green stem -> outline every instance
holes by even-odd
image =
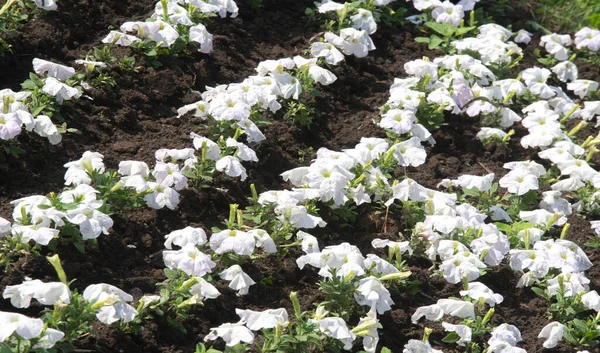
[[[165,22],[168,22],[169,18],[168,13],[168,0],[161,0],[161,2],[163,9],[163,14]]]
[[[9,0],[0,10],[0,15],[4,14],[12,5],[18,1],[19,0]]]

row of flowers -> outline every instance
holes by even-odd
[[[582,320],[588,312],[598,312],[600,296],[589,288],[584,272],[593,265],[577,244],[565,239],[568,233],[567,217],[576,212],[586,214],[597,213],[597,172],[587,163],[593,156],[597,140],[592,136],[579,145],[574,140],[584,123],[567,132],[561,123],[576,119],[593,120],[598,114],[592,101],[574,101],[557,86],[546,84],[552,72],[536,67],[521,71],[515,80],[513,69],[522,50],[509,40],[513,33],[497,25],[479,26],[477,40],[466,38],[451,43],[460,54],[409,62],[404,66],[410,77],[395,80],[378,124],[389,131],[390,140],[364,137],[355,148],[339,152],[320,148],[312,165],[291,170],[281,175],[295,187],[290,190],[272,190],[253,197],[253,206],[241,211],[234,205],[225,230],[214,232],[209,240],[201,229],[188,229],[168,234],[164,253],[165,266],[171,271],[166,285],[184,281],[187,285],[177,286],[180,309],[219,294],[204,277],[219,266],[219,276],[241,295],[247,294],[254,281],[241,270],[240,259],[262,246],[269,254],[293,244],[300,246],[305,254],[296,260],[301,270],[308,264],[319,269],[321,289],[329,298],[310,314],[301,312],[294,293],[291,298],[296,316],[292,323],[284,309],[270,309],[260,312],[238,309],[240,321],[213,328],[204,340],[223,339],[229,347],[253,343],[259,329],[273,351],[290,342],[282,337],[303,330],[332,338],[349,350],[357,337],[362,337],[365,351],[376,351],[379,324],[377,316],[391,309],[393,301],[386,285],[403,285],[410,274],[402,260],[408,256],[428,257],[448,282],[462,285],[461,298],[439,299],[435,304],[417,309],[412,318],[415,323],[422,317],[438,322],[446,315],[461,319],[458,324],[443,321],[442,325],[449,334],[444,341],[491,352],[520,351],[521,332],[510,324],[493,325],[494,307],[502,303],[502,297],[477,280],[482,273],[504,263],[522,274],[518,287],[533,287],[549,301],[553,321],[539,333],[547,349],[555,346],[563,337],[571,344],[591,343],[596,336],[598,314]],[[485,143],[506,143],[515,132],[503,132],[518,122],[529,132],[519,141],[524,148],[540,148],[544,165],[531,161],[514,161],[504,165],[509,171],[494,184],[495,174],[483,176],[465,175],[441,181],[447,192],[425,188],[412,179],[394,173],[397,166],[417,167],[426,162],[427,151],[421,143],[435,143],[429,130],[439,126],[451,115],[479,117],[482,128],[478,137]],[[234,148],[223,171],[231,176],[246,178],[240,160],[254,161],[257,154],[236,140],[244,131],[249,143],[260,141],[251,119],[253,106],[265,110],[276,107],[277,97],[289,98],[299,91],[296,78],[283,71],[293,69],[302,58],[262,62],[257,69],[264,85],[253,81],[212,89],[203,94],[203,100],[180,110],[181,115],[192,110],[220,126],[219,142]],[[392,212],[401,212],[410,226],[411,237],[400,241],[375,239],[374,248],[389,248],[387,260],[371,253],[365,257],[358,248],[347,243],[320,249],[316,238],[297,229],[324,226],[326,222],[315,213],[316,202],[339,210],[371,203]],[[97,317],[106,324],[119,319],[130,323],[146,307],[155,310],[174,298],[162,295],[142,298],[138,311],[113,307],[133,299],[106,284],[103,290],[120,298],[109,301],[85,298],[93,306],[124,314],[109,320],[105,314]],[[194,135],[194,144],[201,153],[201,160],[222,161],[221,146],[207,138]],[[75,181],[105,171],[91,159],[68,166]],[[566,88],[581,98],[595,95],[594,82],[583,82],[574,77]],[[437,352],[428,342],[428,328],[422,341],[410,340],[404,352]],[[151,174],[138,162],[130,164],[131,188]],[[7,289],[4,296],[27,302],[28,284]],[[176,167],[165,173],[173,179],[162,186],[185,185]],[[352,330],[346,322],[359,311],[354,305],[369,307]],[[332,48],[345,46],[331,32],[327,54],[337,55]],[[343,13],[349,6],[326,2],[319,7]],[[563,227],[559,240],[548,235],[552,227]],[[166,157],[197,162],[197,158],[175,158],[176,151]],[[308,341],[309,347],[316,347],[323,338]],[[554,74],[562,82],[562,70],[554,68]],[[221,131],[230,131],[234,138],[227,138]],[[503,196],[497,193],[500,187],[507,190]],[[12,332],[26,339],[16,327]],[[266,96],[263,89],[266,84],[271,89]],[[182,250],[171,250],[172,245],[180,246]],[[44,293],[28,297],[44,298]],[[260,100],[272,95],[272,101]]]

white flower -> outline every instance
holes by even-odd
[[[545,83],[551,74],[550,70],[543,68],[534,67],[525,70],[521,72],[522,79],[525,83],[530,91],[534,94],[539,95],[542,99],[546,99],[551,97],[555,95],[555,92]]]
[[[237,295],[240,296],[248,294],[250,286],[256,284],[241,268],[239,265],[234,265],[219,273],[220,278],[225,280],[230,281],[229,286],[232,289],[238,291]]]
[[[109,325],[119,320],[123,320],[125,322],[132,322],[138,313],[132,306],[126,303],[132,301],[133,297],[129,294],[114,286],[102,283],[88,286],[83,293],[83,298],[89,302],[96,304],[103,304],[96,316],[102,323]]]
[[[87,205],[80,205],[76,208],[67,212],[67,220],[72,223],[79,226],[79,229],[83,239],[95,239],[101,234],[108,234],[108,229],[113,226],[113,221],[110,217],[94,208]]]
[[[122,46],[129,46],[133,43],[139,42],[141,39],[134,36],[130,35],[117,31],[112,30],[106,37],[102,39],[102,43],[109,44],[114,44]]]
[[[28,317],[20,314],[8,312],[0,312],[0,343],[6,341],[6,339],[15,333],[22,338],[28,340],[36,337],[40,335],[44,328],[44,323],[41,319]]]
[[[377,124],[381,127],[385,129],[389,129],[398,134],[403,134],[412,130],[413,124],[416,120],[416,117],[413,111],[408,110],[396,109],[391,109],[382,115],[382,120]]]
[[[234,147],[238,149],[235,156],[241,160],[246,161],[250,161],[257,162],[258,158],[254,150],[249,147],[243,143],[239,142],[232,138],[227,138],[226,143],[227,147]]]
[[[174,231],[165,236],[165,248],[172,249],[172,244],[176,245],[183,248],[186,244],[201,245],[205,244],[207,241],[207,236],[205,232],[202,228],[196,228],[188,226],[186,228]]]
[[[283,222],[288,222],[295,228],[300,228],[311,229],[317,227],[323,227],[327,224],[321,217],[310,215],[304,206],[282,205],[275,208],[275,212],[278,216],[278,219]]]
[[[438,65],[432,62],[421,59],[417,59],[412,61],[407,62],[404,64],[404,68],[407,74],[415,76],[420,78],[425,77],[429,75],[431,81],[433,82],[437,80],[438,76]]]
[[[202,278],[196,278],[198,283],[192,286],[189,291],[193,295],[198,295],[201,300],[210,299],[214,299],[221,295],[217,288]]]
[[[464,17],[464,13],[462,5],[453,5],[450,1],[446,0],[440,6],[433,9],[431,13],[436,22],[441,23],[449,23],[454,27],[458,27],[461,21]]]
[[[425,316],[427,320],[434,321],[439,321],[443,317],[444,313],[441,307],[436,304],[431,305],[419,307],[411,317],[411,320],[415,325],[421,317]]]
[[[420,141],[418,137],[413,137],[408,140],[398,143],[394,145],[389,148],[395,150],[393,154],[400,166],[409,166],[416,167],[425,163],[426,157],[427,155],[425,150]]]
[[[62,136],[59,132],[56,126],[48,116],[42,115],[38,115],[34,120],[35,125],[33,131],[42,137],[46,137],[52,145],[56,145],[62,141]]]
[[[210,239],[210,246],[213,251],[218,254],[222,254],[228,252],[234,252],[239,255],[248,255],[253,252],[256,244],[256,240],[253,234],[237,230],[231,230],[227,229],[213,234]]]
[[[59,301],[65,304],[69,304],[71,294],[69,288],[65,284],[58,282],[45,283],[39,280],[28,280],[19,285],[7,286],[3,293],[3,298],[7,299],[11,298],[11,304],[17,308],[25,308],[29,307],[31,298],[34,298],[44,305],[52,305]]]
[[[346,322],[342,318],[336,317],[327,317],[317,320],[313,319],[309,319],[308,323],[317,323],[320,331],[327,336],[341,341],[344,345],[344,349],[348,350],[352,348],[352,343],[356,336],[347,327]]]
[[[590,280],[581,272],[577,273],[562,273],[553,278],[548,281],[548,286],[547,290],[550,295],[557,295],[561,290],[561,280],[563,285],[563,295],[566,297],[570,297],[575,295],[580,292],[589,290],[589,284]]]
[[[554,72],[557,76],[561,82],[568,82],[572,81],[577,80],[578,76],[578,70],[576,65],[570,61],[562,61],[550,69]]]
[[[120,28],[122,32],[136,32],[138,36],[147,38],[157,43],[158,44],[159,42],[161,47],[169,47],[179,38],[179,34],[175,28],[170,24],[161,20],[150,22],[134,22],[132,21],[123,23]]]
[[[337,65],[340,61],[344,60],[344,56],[333,44],[324,42],[315,42],[311,44],[311,54],[315,57],[323,57],[328,64],[333,65]]]
[[[208,273],[210,273],[216,265],[216,263],[212,261],[210,255],[205,254],[198,250],[194,244],[188,243],[179,250],[165,250],[163,253],[164,262],[167,267],[174,270],[179,269],[187,274],[201,277]]]
[[[454,332],[460,337],[456,343],[460,346],[466,346],[466,342],[467,343],[471,342],[472,332],[471,328],[465,325],[454,325],[446,322],[442,322],[443,329],[448,332]]]
[[[227,346],[231,347],[235,346],[241,342],[252,344],[254,338],[254,334],[245,326],[243,322],[239,322],[234,324],[228,323],[223,324],[218,327],[212,328],[209,334],[205,336],[204,341],[213,340],[217,339],[218,337],[222,338],[225,342]]]
[[[468,318],[475,319],[474,309],[474,305],[472,303],[460,300],[450,299],[442,299],[438,300],[437,305],[443,310],[444,314],[455,316],[461,318]]]
[[[462,187],[466,189],[476,189],[481,192],[487,191],[491,188],[493,181],[494,177],[494,173],[483,176],[478,176],[465,174],[460,176],[453,183]]]
[[[144,200],[149,207],[156,209],[161,209],[165,207],[165,206],[173,211],[179,202],[179,194],[173,189],[155,182],[148,182],[147,186],[152,192],[144,196]]]
[[[38,244],[42,245],[47,246],[52,239],[58,236],[60,232],[58,229],[54,229],[47,227],[35,225],[26,226],[14,225],[13,224],[12,231],[13,236],[18,236],[22,238],[22,242],[25,243],[29,242],[30,240],[34,240]]]
[[[413,0],[413,5],[417,10],[421,11],[434,7],[438,6],[442,6],[442,5],[441,1],[437,0]]]
[[[357,291],[355,294],[355,299],[359,305],[367,305],[377,310],[377,313],[381,315],[388,311],[394,303],[390,296],[389,292],[378,279],[372,276],[370,276],[359,280]]]
[[[586,48],[591,51],[598,51],[600,48],[600,30],[594,29],[588,27],[584,27],[575,33],[575,39],[574,41],[576,45],[577,49]]]
[[[55,0],[34,0],[34,2],[37,7],[47,11],[53,11],[58,9],[56,8],[58,8]]]
[[[504,323],[500,325],[493,329],[491,333],[491,338],[487,341],[490,346],[498,345],[500,342],[511,346],[516,346],[518,342],[522,341],[522,337],[519,329],[515,326]]]
[[[559,341],[561,341],[566,330],[566,326],[560,323],[561,322],[554,321],[545,326],[541,331],[538,336],[538,338],[546,338],[546,341],[544,341],[543,346],[545,348],[553,348],[557,346]]]
[[[347,55],[354,55],[359,58],[364,57],[368,54],[369,51],[376,49],[372,40],[366,31],[353,28],[344,28],[340,30],[340,36],[336,35],[330,32],[326,32],[324,36],[325,40],[339,48]]]
[[[164,8],[162,2],[157,2],[155,6],[155,11],[152,15],[152,19],[161,19],[165,21],[168,21],[174,24],[180,24],[186,26],[192,26],[193,24],[190,18],[190,15],[187,10],[183,7],[174,2],[167,2],[167,18],[164,17]]]
[[[156,182],[160,184],[165,186],[172,187],[176,190],[181,190],[187,186],[188,182],[187,178],[181,172],[178,164],[170,163],[166,163],[158,161],[155,166],[152,174],[155,178]]]
[[[310,77],[315,81],[323,85],[328,85],[336,81],[337,77],[330,71],[317,65],[317,58],[310,59],[306,59],[300,56],[295,56],[294,61],[296,65],[299,69],[306,68]]]
[[[317,238],[307,233],[302,231],[297,231],[296,236],[297,238],[302,241],[301,246],[302,250],[306,253],[318,253],[320,252]]]
[[[600,311],[600,295],[594,290],[589,292],[588,292],[581,296],[581,301],[584,306],[589,309],[595,310],[596,312]]]
[[[517,168],[512,170],[499,180],[499,185],[504,188],[507,188],[510,193],[516,194],[520,196],[531,190],[537,190],[539,186],[538,184],[538,180],[535,174],[524,168]]]
[[[404,347],[402,352],[405,353],[444,353],[440,350],[434,349],[428,341],[424,342],[420,341],[421,340],[410,339],[406,345]]]
[[[500,304],[503,300],[502,295],[494,293],[490,288],[483,284],[479,282],[470,282],[468,285],[468,290],[460,291],[460,295],[463,296],[467,295],[472,298],[476,300],[483,298],[489,306],[493,307],[497,304]]]
[[[256,248],[262,248],[269,253],[272,254],[277,252],[277,248],[273,239],[267,232],[261,229],[250,229],[247,233],[251,235],[255,238],[256,242]]]
[[[225,156],[217,161],[216,166],[216,170],[223,172],[229,176],[234,177],[239,177],[243,182],[247,178],[246,169],[243,167],[238,158],[230,156]]]
[[[54,97],[60,105],[65,99],[69,100],[71,98],[80,98],[81,94],[78,89],[61,82],[53,77],[48,77],[44,79],[44,86],[42,87],[42,91],[47,94]]]
[[[319,13],[325,13],[333,11],[338,11],[343,9],[344,5],[334,1],[330,0],[321,0],[323,1],[319,4],[317,6]]]
[[[542,36],[540,40],[540,45],[545,47],[545,48],[549,53],[554,55],[557,60],[563,61],[568,59],[569,55],[568,49],[566,47],[572,45],[572,40],[569,34],[561,35],[553,33],[551,34]]]
[[[46,349],[52,348],[55,344],[57,342],[62,339],[66,335],[62,332],[51,328],[46,328],[37,342],[32,348],[35,349],[41,348]]]
[[[203,53],[210,53],[213,48],[213,36],[207,31],[206,27],[202,24],[198,24],[190,28],[189,33],[189,37],[190,41],[194,41],[200,44],[200,48],[199,51]]]
[[[236,309],[236,313],[249,329],[253,331],[257,331],[266,328],[274,328],[277,326],[286,326],[288,323],[288,313],[283,307],[278,309],[268,309],[261,312],[249,310]]]
[[[358,8],[356,14],[350,17],[350,19],[352,22],[352,26],[357,29],[361,30],[365,30],[368,34],[372,34],[376,32],[377,28],[377,24],[371,12],[364,9]]]
[[[476,135],[476,137],[484,143],[490,140],[497,140],[499,141],[503,139],[507,134],[503,130],[495,128],[481,127],[481,129]]]
[[[518,31],[514,39],[514,42],[517,43],[529,44],[531,40],[532,33],[529,32],[523,29],[522,29]]]
[[[580,99],[585,97],[592,92],[597,91],[599,87],[599,83],[595,81],[579,79],[567,84],[567,89],[573,91],[575,95],[577,95]]]
[[[482,262],[473,254],[467,251],[465,252],[461,252],[446,260],[440,265],[440,269],[443,270],[443,277],[449,282],[455,284],[461,282],[462,278],[465,277],[470,281],[477,279],[480,275],[479,270],[481,268],[486,268],[486,265]]]
[[[21,133],[21,129],[22,121],[17,114],[4,114],[0,113],[0,139],[4,140],[8,140],[12,139]]]
[[[47,76],[53,77],[61,81],[65,81],[71,77],[76,73],[74,68],[54,63],[44,60],[38,58],[34,58],[32,63],[34,70],[38,75]]]

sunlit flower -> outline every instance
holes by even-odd
[[[6,312],[0,312],[0,342],[4,342],[9,337],[15,333],[20,337],[27,340],[32,339],[40,335],[44,328],[44,323],[41,319],[35,318],[30,318],[21,314]]]
[[[11,300],[11,304],[17,308],[25,308],[29,307],[31,299],[34,298],[43,305],[54,305],[58,300],[65,304],[69,304],[71,294],[69,288],[65,284],[58,282],[45,283],[39,280],[28,280],[19,285],[7,286],[3,293],[3,298]]]
[[[108,325],[120,320],[124,322],[131,322],[136,317],[138,313],[132,306],[126,303],[133,301],[133,297],[129,294],[114,286],[105,283],[89,285],[83,292],[83,298],[94,305],[101,305],[100,310],[96,315],[99,321]]]
[[[188,243],[179,250],[165,250],[163,253],[164,262],[167,267],[174,270],[179,269],[187,274],[201,277],[208,273],[211,273],[216,264],[211,258],[210,255],[207,255],[197,249],[195,245],[191,243]]]
[[[234,265],[219,273],[220,278],[225,280],[230,281],[229,286],[232,290],[237,290],[237,295],[240,296],[248,294],[250,286],[256,284],[255,281],[251,278],[243,271],[239,265]]]
[[[560,323],[561,322],[554,321],[545,326],[541,331],[538,336],[538,338],[544,338],[546,339],[543,344],[543,348],[553,348],[557,346],[559,341],[561,341],[566,330],[566,326]]]
[[[220,337],[224,340],[227,346],[231,347],[235,346],[241,342],[252,343],[254,338],[254,334],[245,326],[243,322],[236,323],[227,323],[223,324],[218,327],[212,328],[209,334],[204,337],[204,341],[215,340]]]

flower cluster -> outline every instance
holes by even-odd
[[[137,45],[141,47],[148,44],[149,50],[153,50],[156,56],[155,48],[172,48],[178,46],[184,47],[188,43],[194,43],[199,46],[198,51],[204,53],[211,53],[213,45],[213,38],[204,25],[200,21],[206,18],[218,15],[223,18],[229,13],[231,17],[236,17],[239,9],[233,0],[212,0],[208,1],[190,0],[161,0],[156,3],[154,12],[150,18],[145,21],[130,21],[122,24],[119,31],[113,30],[102,40],[103,43],[124,46]]]

